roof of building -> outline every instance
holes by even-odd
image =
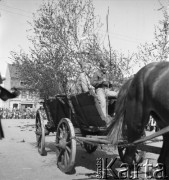
[[[19,75],[21,75],[18,67],[14,64],[8,64],[10,76],[12,78],[18,78],[18,80],[21,76]]]

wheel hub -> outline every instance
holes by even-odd
[[[62,149],[66,149],[66,147],[67,143],[65,138],[64,138],[60,140],[59,139],[59,144]]]

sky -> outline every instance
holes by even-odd
[[[167,0],[103,0],[94,0],[95,14],[100,16],[101,22],[104,24],[101,33],[105,44],[107,38],[106,31],[106,16],[109,8],[109,31],[110,41],[112,48],[124,53],[129,52],[134,52],[137,50],[137,46],[146,42],[152,42],[154,35],[154,29],[155,25],[158,25],[159,20],[163,18],[162,10],[158,10],[163,6],[168,7],[169,1]],[[32,21],[32,13],[36,13],[36,11],[40,5],[44,1],[40,0],[0,0],[0,64],[0,71],[3,76],[5,76],[7,63],[11,63],[10,54],[11,51],[15,51],[18,52],[21,48],[27,51],[30,45],[27,38],[30,27],[31,26],[27,23]]]

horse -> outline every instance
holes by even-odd
[[[154,62],[147,65],[142,68],[130,79],[120,88],[116,103],[115,114],[114,122],[110,125],[110,130],[108,136],[109,141],[113,144],[118,144],[118,140],[123,137],[127,138],[127,141],[130,143],[138,139],[140,139],[149,120],[150,115],[154,118],[159,128],[161,129],[169,125],[169,62],[164,61],[162,62]],[[169,133],[165,133],[167,134],[163,134],[163,143],[158,161],[158,163],[163,163],[165,171],[169,178]],[[134,156],[136,149],[135,145],[131,147],[127,147],[124,156],[124,161],[129,164],[133,163]]]
[[[18,90],[15,88],[14,87],[12,92],[11,92],[4,88],[0,86],[0,100],[1,98],[4,102],[5,101],[9,99],[15,98],[20,94]],[[1,117],[0,119],[0,139],[4,138],[4,134],[1,122]]]

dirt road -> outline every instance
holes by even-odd
[[[91,154],[87,154],[85,150],[80,147],[82,146],[78,145],[77,146],[76,166],[74,174],[68,175],[64,174],[57,168],[56,163],[55,147],[53,143],[55,139],[54,133],[46,137],[46,144],[47,156],[40,156],[37,151],[36,144],[35,129],[34,124],[34,120],[18,120],[12,119],[8,120],[2,120],[3,127],[5,134],[5,139],[0,141],[0,180],[62,180],[74,180],[95,179],[96,169],[96,158],[106,158],[110,159],[113,158],[118,157],[118,152],[114,148],[106,147],[99,147],[95,153]],[[148,152],[147,157],[154,163],[156,163],[157,156]],[[119,167],[121,162],[120,160],[117,160],[114,166],[115,169]]]

